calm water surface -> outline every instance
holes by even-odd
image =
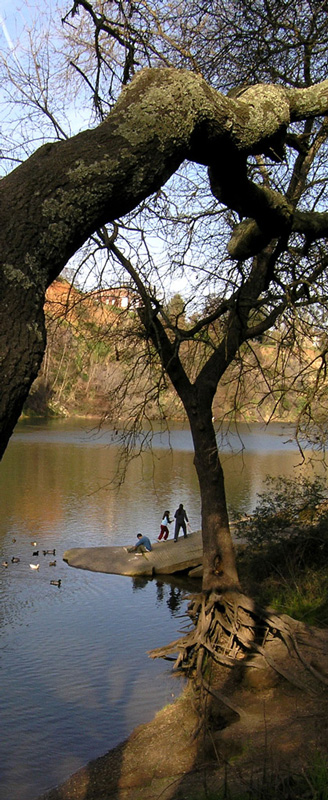
[[[0,800],[31,800],[62,781],[88,761],[106,752],[127,736],[136,725],[147,720],[165,703],[172,702],[183,686],[172,676],[167,662],[149,660],[146,651],[176,637],[185,623],[187,585],[182,580],[169,582],[107,575],[72,569],[62,561],[62,552],[71,547],[134,543],[136,532],[143,531],[153,540],[157,537],[163,510],[169,508],[172,514],[180,501],[186,506],[192,530],[200,528],[200,504],[189,431],[176,427],[170,435],[156,436],[154,456],[146,452],[130,464],[125,481],[118,492],[110,482],[118,467],[118,452],[111,431],[97,432],[84,421],[23,422],[18,425],[0,467],[1,514],[0,525],[1,561],[8,560],[8,568],[0,566],[0,666],[1,690],[0,767]],[[274,425],[264,430],[256,426],[242,429],[244,452],[237,434],[225,446],[224,462],[228,499],[231,510],[250,511],[266,475],[294,474],[300,459],[286,429]],[[56,567],[48,566],[53,556],[43,556],[42,550],[56,548]],[[28,564],[40,563],[39,571],[33,571]],[[11,564],[11,557],[20,557],[19,563]],[[60,588],[49,583],[60,578]]]

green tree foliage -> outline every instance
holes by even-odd
[[[316,476],[313,480],[300,475],[297,479],[282,477],[275,478],[267,476],[264,482],[266,490],[258,495],[258,502],[250,517],[239,521],[236,531],[238,537],[246,541],[251,546],[268,546],[266,544],[288,539],[288,535],[293,535],[295,526],[308,525],[321,511],[320,505],[327,497],[325,481]]]

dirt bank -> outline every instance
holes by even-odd
[[[176,703],[161,710],[150,723],[139,726],[125,742],[79,771],[60,787],[42,796],[39,800],[196,800],[200,800],[228,783],[230,790],[255,786],[266,775],[271,775],[270,782],[287,779],[290,774],[301,775],[307,764],[312,764],[318,753],[328,756],[328,630],[309,630],[299,623],[297,633],[301,657],[307,660],[307,668],[295,651],[289,654],[281,640],[274,639],[265,646],[269,661],[273,659],[278,670],[271,668],[260,655],[230,671],[220,668],[211,679],[212,696],[206,690],[195,692],[190,684]],[[199,728],[199,711],[207,707],[208,725]]]

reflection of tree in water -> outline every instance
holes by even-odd
[[[181,607],[181,603],[184,596],[184,594],[181,589],[173,586],[170,587],[169,597],[166,602],[173,615]]]
[[[170,611],[173,615],[180,609],[183,602],[188,598],[190,590],[195,591],[195,581],[189,585],[181,580],[182,585],[178,587],[177,585],[169,584],[164,580],[158,579],[155,581],[156,589],[156,599],[158,604],[160,604],[165,600]],[[134,576],[132,579],[132,585],[133,593],[146,587],[153,579],[145,576]]]
[[[137,591],[146,587],[148,583],[149,579],[146,577],[142,576],[138,576],[136,577],[132,577],[132,588],[133,592]]]
[[[162,602],[164,598],[164,585],[162,582],[158,581],[156,581],[156,593],[158,602]]]
[[[200,590],[197,581],[188,579],[184,577],[179,580],[179,586],[177,582],[173,583],[169,583],[164,580],[156,580],[156,588],[157,602],[160,603],[165,599],[168,607],[173,615],[181,608],[182,603],[189,598],[190,594]]]

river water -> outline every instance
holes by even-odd
[[[111,481],[118,469],[119,453],[111,430],[98,431],[89,421],[49,421],[20,421],[0,466],[1,515],[0,524],[1,563],[8,560],[8,567],[0,566],[0,649],[1,707],[0,747],[0,800],[33,800],[41,793],[57,785],[84,764],[121,742],[137,724],[149,720],[162,705],[173,701],[182,688],[181,680],[172,676],[169,662],[148,659],[147,650],[176,638],[185,620],[187,584],[182,580],[171,581],[139,579],[74,570],[62,561],[62,553],[70,547],[131,544],[140,530],[154,540],[158,534],[162,512],[167,508],[173,513],[181,501],[185,505],[192,530],[200,528],[200,502],[189,431],[175,425],[170,436],[157,434],[153,455],[147,450],[130,463],[124,482],[118,491]],[[244,450],[237,434],[224,444],[224,464],[228,500],[231,512],[252,510],[266,475],[298,474],[299,453],[291,441],[289,428],[272,425],[265,429],[255,426],[240,428]],[[56,555],[43,555],[43,551],[56,549]],[[39,570],[31,570],[30,563],[39,564]],[[60,588],[49,581],[61,579]]]

